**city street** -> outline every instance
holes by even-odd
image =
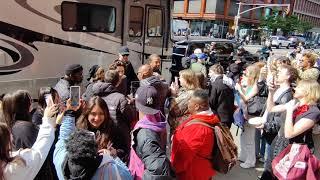
[[[257,179],[257,177],[261,175],[263,171],[263,163],[262,163],[257,160],[256,167],[257,168],[244,169],[239,166],[240,163],[238,161],[238,164],[227,174],[218,174],[212,179],[217,180],[253,180]],[[241,132],[240,128],[237,137],[236,135],[237,127],[233,125],[232,124],[231,131],[231,132],[236,143],[238,147],[238,151],[240,154],[240,141]]]
[[[294,51],[294,48],[292,47],[288,49],[284,48],[276,49],[274,46],[272,49],[272,53],[273,52],[275,56],[279,56],[281,55],[286,56],[288,52],[290,52]],[[245,45],[244,48],[248,51],[252,53],[254,53],[258,50],[261,49],[262,46],[260,45]],[[316,52],[319,52],[320,50],[320,49],[315,49]],[[311,49],[304,49],[307,51],[311,51]]]

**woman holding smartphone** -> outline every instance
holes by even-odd
[[[33,148],[35,144],[38,134],[40,135],[41,130],[41,125],[38,127],[32,123],[31,118],[31,113],[30,113],[32,101],[30,94],[26,91],[22,90],[19,90],[15,92],[10,94],[6,94],[3,100],[3,110],[4,118],[9,128],[13,138],[14,150],[29,148]],[[39,172],[36,177],[30,178],[31,179],[54,179],[54,174],[53,170],[50,165],[50,163],[46,163],[43,167]],[[50,117],[58,113],[58,108],[59,110],[57,103],[51,107],[52,111]],[[42,125],[44,119],[46,119],[42,117],[41,122]],[[48,146],[48,151],[53,143],[51,142],[49,148]],[[53,142],[54,137],[53,135],[52,140]],[[50,104],[53,104],[52,100]],[[40,168],[42,166],[43,162],[42,162]],[[55,123],[52,125],[55,126]],[[40,131],[39,132],[39,127],[40,127]],[[47,152],[46,155],[49,153]]]
[[[249,123],[245,123],[243,131],[241,135],[240,142],[241,145],[239,160],[244,162],[240,164],[240,167],[245,168],[250,168],[255,167],[256,160],[255,145],[255,131],[256,133],[255,127],[251,126]],[[241,99],[244,103],[245,104],[253,97],[258,95],[258,88],[257,83],[259,78],[260,72],[260,68],[256,65],[251,65],[247,67],[243,76],[242,83],[241,85],[237,83],[235,87],[238,92],[239,92]],[[248,119],[253,117],[246,113],[245,118]]]
[[[175,128],[187,118],[188,112],[188,102],[192,95],[194,91],[200,87],[197,76],[196,75],[191,69],[187,69],[179,72],[179,80],[177,76],[175,79],[175,83],[171,84],[171,93],[173,97],[171,97],[170,108],[168,120],[169,123],[172,131],[170,132],[173,132]],[[177,83],[180,81],[181,88],[179,88],[179,84]]]
[[[121,158],[125,162],[127,159],[129,151],[129,147],[127,147],[128,142],[125,142],[124,137],[117,129],[114,125],[112,120],[110,118],[108,107],[104,100],[100,97],[96,96],[90,99],[87,105],[86,109],[79,118],[77,122],[77,127],[79,128],[88,130],[95,133],[96,140],[98,144],[98,149],[102,151],[112,149],[114,154]]]
[[[289,144],[295,143],[306,144],[312,151],[314,147],[314,142],[312,138],[312,129],[315,124],[317,124],[320,119],[320,111],[316,104],[319,102],[320,96],[320,86],[318,82],[314,80],[302,80],[297,83],[297,87],[295,88],[294,99],[287,103],[283,105],[279,105],[275,106],[268,101],[267,108],[268,112],[282,112],[286,111],[286,116],[284,126],[284,134],[285,138],[289,139]],[[269,84],[269,95],[271,99],[274,95],[275,91],[274,84]],[[278,149],[278,152],[274,152],[274,155],[276,155],[282,151],[285,147],[282,149]]]
[[[54,89],[50,87],[41,87],[38,94],[38,106],[35,111],[32,115],[32,122],[36,125],[38,126],[42,124],[42,119],[44,111],[44,110],[47,106],[47,104],[51,101],[55,104],[60,104],[60,97],[57,91]]]

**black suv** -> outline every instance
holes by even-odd
[[[177,76],[179,76],[179,71],[184,69],[183,65],[182,64],[182,58],[187,57],[188,57],[193,54],[194,50],[198,48],[202,50],[202,52],[206,52],[204,51],[210,52],[210,47],[212,42],[216,43],[215,44],[215,62],[217,62],[221,64],[225,68],[231,63],[232,57],[239,45],[235,41],[224,39],[219,39],[208,38],[204,39],[190,40],[186,40],[180,41],[175,43],[173,47],[172,62],[172,66],[170,70],[172,74],[172,77]]]

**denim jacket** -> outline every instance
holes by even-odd
[[[64,180],[63,171],[63,162],[67,154],[66,145],[66,141],[70,136],[71,133],[76,129],[75,124],[75,118],[70,116],[64,116],[60,129],[60,133],[58,138],[58,142],[56,143],[56,147],[55,147],[53,160],[59,180]],[[118,158],[114,159],[110,156],[108,155],[103,155],[103,159],[97,170],[91,180],[97,180],[104,179],[106,180],[111,179],[115,179],[119,180],[121,179],[128,180],[132,180],[132,177],[128,169],[122,161]],[[109,173],[112,172],[111,174]]]

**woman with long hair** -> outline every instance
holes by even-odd
[[[169,112],[168,122],[169,122],[172,132],[173,132],[175,128],[187,118],[188,114],[188,102],[192,95],[194,91],[195,90],[200,88],[199,81],[195,73],[191,69],[187,69],[179,72],[179,75],[180,89],[178,84],[174,83],[171,86],[171,93],[173,97],[172,98],[170,103]]]
[[[30,114],[32,101],[30,94],[24,90],[19,90],[10,94],[6,94],[3,100],[3,113],[5,121],[8,126],[9,127],[13,137],[13,149],[18,150],[21,148],[25,149],[26,148],[31,148],[34,144],[38,135],[39,127],[42,123],[43,118],[44,110],[47,106],[43,98],[39,99],[39,106],[42,106],[41,116],[39,111],[39,113],[36,120],[37,124],[32,123],[31,116],[31,112]],[[51,180],[49,179],[54,179],[54,174],[55,174],[54,170],[51,165],[52,159],[48,158],[45,162],[43,166],[35,178],[36,179],[41,179],[45,178]],[[53,94],[52,98],[54,98],[58,101],[60,96]],[[55,107],[58,112],[58,106],[60,105],[56,104]],[[50,101],[50,103],[54,104],[54,101]]]
[[[47,156],[51,146],[54,140],[54,130],[55,118],[53,118],[57,111],[56,105],[50,105],[50,107],[46,108],[42,122],[43,122],[40,127],[37,139],[33,145],[27,149],[20,149],[17,151],[13,151],[14,144],[12,142],[11,128],[7,124],[0,122],[0,176],[0,180],[19,179],[34,179],[39,171],[45,160]]]
[[[117,156],[124,160],[127,156],[129,151],[129,142],[125,142],[122,134],[118,133],[119,132],[114,125],[112,120],[111,120],[107,104],[101,97],[95,96],[89,100],[86,109],[79,118],[77,122],[77,128],[85,129],[95,133],[97,144],[98,142],[98,150],[105,150],[110,149],[111,146],[116,150]]]
[[[320,86],[318,82],[314,80],[302,80],[297,83],[297,87],[295,88],[294,99],[287,103],[283,105],[274,106],[268,102],[267,110],[270,112],[282,112],[286,111],[286,117],[284,127],[284,134],[285,138],[289,139],[289,143],[300,143],[308,145],[310,149],[314,149],[314,142],[312,138],[312,129],[315,124],[320,120],[320,111],[317,105],[320,99]],[[270,92],[270,96],[274,97],[273,96],[274,92],[274,84],[269,85]]]
[[[240,147],[240,153],[239,160],[244,162],[240,164],[240,167],[245,168],[250,168],[255,167],[256,160],[255,147],[255,132],[256,132],[255,128],[247,123],[246,124],[245,122],[243,131],[241,135],[240,142],[241,146]],[[239,93],[241,99],[244,104],[244,106],[248,103],[249,99],[253,98],[254,96],[258,95],[258,88],[257,84],[259,77],[260,73],[260,69],[259,66],[255,65],[251,65],[246,68],[241,84],[241,85],[237,83],[236,85],[236,89]],[[247,112],[244,118],[248,119],[252,117],[252,116],[247,115]]]
[[[12,93],[6,94],[3,100],[3,111],[4,119],[6,123],[12,132],[14,144],[16,149],[17,150],[21,148],[31,148],[36,139],[38,132],[38,127],[31,122],[31,112],[30,114],[32,101],[30,94],[24,90],[19,90]]]
[[[55,104],[60,104],[60,97],[57,91],[51,87],[43,87],[39,89],[38,98],[38,106],[35,111],[32,115],[32,121],[35,125],[39,126],[42,122],[43,113],[45,108],[47,107],[47,103],[48,101],[52,101]]]

